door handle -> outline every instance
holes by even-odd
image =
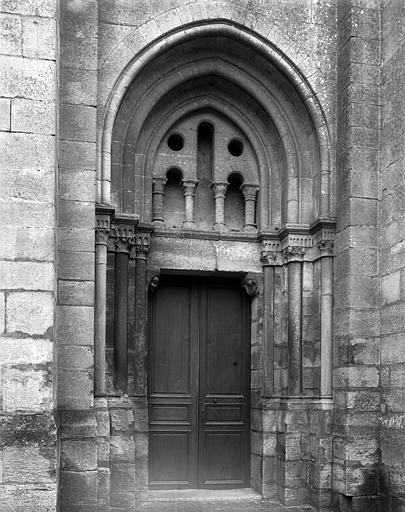
[[[202,422],[205,422],[205,405],[203,405],[201,409],[201,418]]]

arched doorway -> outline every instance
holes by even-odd
[[[139,493],[147,493],[147,481],[158,486],[163,480],[154,476],[154,453],[161,451],[153,438],[155,409],[152,368],[147,362],[148,318],[180,304],[183,299],[167,299],[166,305],[148,312],[148,293],[153,289],[160,301],[159,277],[174,274],[195,283],[198,276],[205,276],[202,286],[190,285],[198,299],[185,301],[181,309],[202,307],[206,309],[212,304],[202,299],[209,278],[223,277],[243,279],[246,291],[253,297],[250,304],[250,352],[249,387],[250,420],[248,427],[249,444],[248,471],[232,485],[249,485],[267,497],[277,495],[281,501],[309,500],[309,472],[316,474],[318,463],[304,451],[304,439],[314,436],[308,419],[312,412],[320,417],[330,409],[331,381],[331,284],[334,223],[329,217],[328,149],[322,116],[308,91],[302,76],[300,81],[276,50],[240,28],[219,23],[174,35],[172,41],[159,41],[137,68],[121,97],[105,140],[110,144],[102,181],[111,183],[111,195],[100,195],[116,212],[100,207],[100,229],[108,230],[106,338],[99,332],[97,351],[99,386],[108,396],[117,393],[133,397],[134,413],[143,417],[134,438],[149,439],[149,448],[137,460]],[[204,464],[200,464],[201,445],[192,435],[183,468],[191,464],[193,477],[182,478],[186,486],[201,486]],[[207,397],[199,392],[209,368],[205,365],[196,385],[188,391],[196,394],[195,405]],[[228,298],[216,307],[219,317],[227,315]],[[201,421],[196,419],[190,431],[201,432]],[[195,373],[195,363],[188,359],[187,368]],[[205,343],[193,341],[194,353]],[[286,475],[289,467],[296,467],[296,475]],[[191,323],[203,324],[198,320],[184,313]],[[163,380],[171,373],[157,372]],[[326,433],[318,431],[315,443]],[[100,283],[105,269],[100,265]],[[173,485],[179,486],[180,475]],[[191,410],[202,408],[191,404]]]

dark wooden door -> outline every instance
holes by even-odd
[[[152,488],[224,488],[249,487],[249,428],[250,413],[249,404],[250,380],[250,321],[248,300],[239,284],[216,280],[178,280],[163,279],[152,299],[149,386],[149,483]]]

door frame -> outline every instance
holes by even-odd
[[[178,270],[149,268],[148,273],[147,327],[146,350],[145,357],[146,393],[143,410],[143,418],[142,425],[145,433],[143,437],[146,447],[143,451],[146,455],[141,469],[144,491],[138,493],[140,500],[146,499],[149,491],[149,381],[151,334],[150,322],[152,317],[151,312],[152,305],[151,296],[158,286],[160,276],[173,277],[173,280],[189,278],[196,281],[201,280],[234,283],[239,279],[240,285],[251,298],[250,317],[250,368],[249,403],[248,407],[250,418],[250,429],[249,450],[250,454],[249,475],[250,483],[249,487],[253,487],[253,471],[257,472],[257,467],[261,465],[262,451],[258,453],[254,449],[257,445],[257,437],[262,438],[261,427],[257,427],[257,419],[261,414],[261,404],[260,398],[262,391],[262,385],[259,368],[253,368],[251,364],[261,358],[260,328],[258,320],[262,307],[261,302],[263,287],[263,274],[254,272],[222,272]],[[258,365],[260,369],[260,361]]]

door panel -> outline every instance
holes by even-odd
[[[250,329],[249,304],[239,284],[232,286],[224,282],[193,281],[162,279],[153,301],[151,335],[149,391],[150,414],[149,463],[150,486],[156,488],[229,488],[249,486],[249,432],[250,352],[249,333]]]
[[[195,328],[196,306],[195,290],[190,286],[166,286],[162,285],[153,297],[151,336],[152,340],[150,354],[149,390],[150,418],[149,453],[149,475],[150,485],[156,488],[194,488],[197,484],[197,469],[194,462],[198,452],[197,447],[198,434],[195,428],[198,406],[196,381],[197,377],[197,368],[195,364],[197,357],[195,340],[196,336]]]
[[[175,393],[190,394],[190,371],[191,367],[190,360],[191,353],[190,304],[190,288],[182,287],[162,287],[160,293],[156,294],[156,307],[158,322],[155,323],[155,349],[153,353],[153,365],[152,369],[153,381],[152,386],[155,393],[171,394]]]

